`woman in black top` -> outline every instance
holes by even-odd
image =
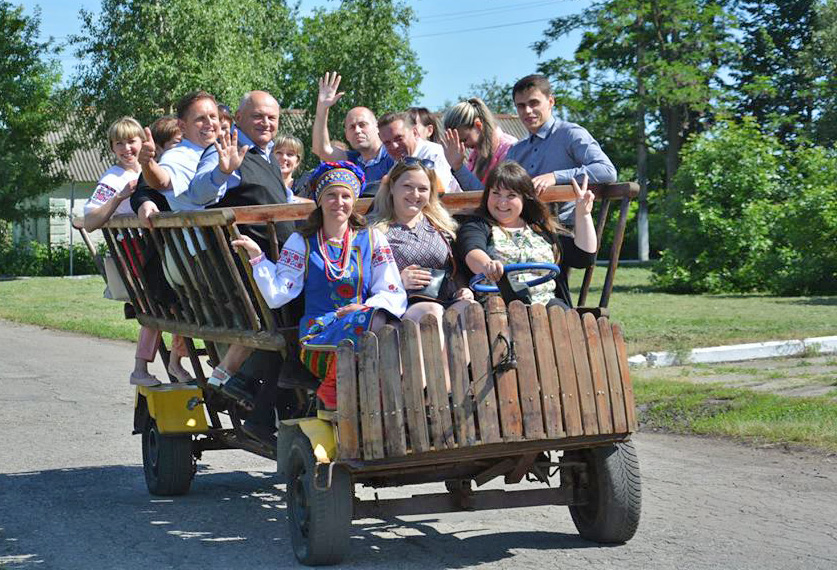
[[[502,278],[505,264],[527,262],[551,262],[563,267],[586,268],[594,263],[597,246],[596,234],[591,214],[594,196],[587,188],[587,176],[579,187],[575,180],[571,181],[576,194],[575,235],[563,228],[552,218],[546,205],[539,200],[530,177],[519,164],[505,160],[490,173],[477,215],[464,221],[457,232],[457,250],[459,257],[472,274],[482,273],[495,282]],[[566,275],[563,270],[555,280],[531,288],[532,301],[547,304],[557,304],[568,308],[572,305]],[[532,276],[518,272],[512,279],[529,280]]]

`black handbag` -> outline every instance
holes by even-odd
[[[443,269],[425,269],[431,273],[430,283],[421,289],[417,290],[407,291],[409,301],[432,301],[441,302],[440,295],[445,292],[447,280],[449,276],[447,270]]]

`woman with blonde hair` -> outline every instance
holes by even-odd
[[[453,170],[456,178],[463,190],[482,190],[488,175],[505,157],[511,147],[518,142],[516,138],[503,132],[491,111],[481,99],[475,97],[456,104],[445,112],[444,116],[445,140],[442,144],[445,149],[445,155]],[[465,164],[466,148],[471,151]]]
[[[294,179],[294,175],[300,166],[304,158],[304,149],[302,141],[296,137],[291,135],[280,134],[274,140],[273,152],[281,171],[286,189],[296,196],[302,188],[299,182],[305,182]]]
[[[473,295],[461,279],[462,272],[456,270],[452,244],[458,226],[439,199],[438,186],[434,169],[427,161],[413,157],[406,157],[396,163],[383,180],[375,198],[373,224],[387,237],[408,298],[408,306],[403,318],[418,322],[425,314],[434,314],[440,325],[445,308],[452,306],[461,311],[473,300]],[[445,350],[444,339],[441,347]]]

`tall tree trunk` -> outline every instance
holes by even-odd
[[[647,152],[645,115],[646,111],[644,99],[646,92],[644,80],[644,49],[641,32],[643,21],[641,13],[637,19],[637,67],[636,71],[637,91],[636,130],[637,177],[640,188],[638,200],[639,208],[637,218],[638,230],[638,260],[648,262],[650,249],[647,190]]]
[[[686,110],[683,105],[675,104],[664,109],[664,113],[666,124],[666,139],[667,143],[666,156],[666,190],[671,191],[673,179],[679,166],[679,154],[682,147],[685,130],[685,123],[687,119]]]

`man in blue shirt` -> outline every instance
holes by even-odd
[[[509,150],[506,159],[515,161],[522,165],[530,175],[538,193],[553,185],[568,184],[572,178],[580,181],[586,173],[590,183],[602,183],[615,182],[617,175],[615,167],[596,141],[587,130],[576,124],[553,118],[554,99],[549,82],[545,76],[534,74],[522,78],[514,85],[512,93],[519,118],[530,134],[528,138],[521,140]],[[562,224],[571,227],[574,222],[574,201],[560,204],[558,215]]]
[[[364,195],[374,195],[381,179],[395,163],[394,159],[388,154],[379,136],[377,119],[372,111],[365,107],[355,107],[348,112],[344,121],[344,131],[346,139],[352,150],[346,151],[332,145],[327,128],[329,109],[345,94],[338,91],[341,78],[336,72],[328,72],[319,82],[318,100],[312,134],[312,151],[323,161],[349,160],[362,168],[366,176],[367,188]]]

